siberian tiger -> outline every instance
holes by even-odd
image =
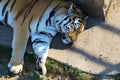
[[[26,47],[27,42],[29,37],[31,38],[32,46],[34,51],[38,58],[37,59],[36,63],[42,70],[42,74],[46,74],[46,69],[45,64],[48,53],[49,48],[51,41],[56,34],[57,32],[64,34],[64,36],[62,40],[64,44],[74,43],[72,42],[76,41],[78,34],[84,30],[85,24],[85,19],[83,14],[73,3],[68,1],[69,0],[0,0],[0,21],[4,24],[6,24],[12,27],[14,32],[13,34],[12,51],[12,56],[9,63],[8,62],[8,67],[9,67],[11,72],[15,74],[17,74],[21,72],[23,68],[24,60],[24,55]]]

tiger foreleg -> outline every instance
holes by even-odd
[[[36,67],[40,74],[41,74],[45,75],[47,71],[46,68],[46,66],[45,65],[48,54],[48,49],[50,48],[46,47],[42,47],[41,44],[38,48],[38,49],[35,50],[37,56]],[[37,54],[38,53],[40,54]]]
[[[29,31],[28,33],[27,29],[25,29],[22,27],[16,27],[18,28],[14,28],[13,40],[12,45],[12,49],[13,47],[12,52],[12,56],[9,63],[8,62],[8,67],[9,67],[11,72],[15,74],[17,74],[21,72],[23,68],[24,60],[24,55],[27,43],[29,36]]]
[[[46,69],[45,62],[46,64],[46,60],[43,59],[38,57],[36,63],[36,68],[40,74],[41,74],[45,75],[47,71]]]
[[[33,49],[36,55],[37,55],[36,68],[39,69],[37,70],[41,72],[40,73],[44,74],[42,75],[46,74],[47,70],[46,69],[45,62],[46,64],[46,59],[48,55],[49,45],[50,47],[51,38],[45,34],[34,34],[32,37],[32,41]]]

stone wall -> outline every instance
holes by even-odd
[[[96,18],[99,18],[103,20],[106,20],[107,15],[109,13],[109,9],[113,1],[115,1],[115,0],[73,0],[83,11],[86,15],[91,16]],[[117,0],[116,1],[117,1]]]

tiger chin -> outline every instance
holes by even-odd
[[[57,33],[61,33],[65,35],[64,36],[62,39],[63,43],[66,44],[72,43],[76,41],[79,34],[84,30],[85,24],[85,19],[83,14],[73,3],[66,0],[0,0],[0,21],[4,24],[11,26],[13,28],[13,32],[12,51],[12,56],[8,64],[8,68],[9,67],[11,72],[15,74],[19,74],[23,69],[24,60],[24,56],[26,48],[27,42],[28,42],[28,38],[31,38],[32,46],[35,53],[37,57],[37,59],[36,63],[37,69],[41,70],[42,75],[43,74],[46,74],[47,70],[45,65],[49,49],[50,45],[51,42],[53,38]]]

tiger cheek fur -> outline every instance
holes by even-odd
[[[62,33],[66,36],[65,37],[63,40],[64,44],[68,43],[73,42],[72,39],[74,35],[75,37],[74,41],[77,39],[76,31],[72,31],[68,34],[66,34],[69,30],[67,29],[75,28],[76,30],[76,26],[72,27],[74,21],[75,23],[75,19],[77,20],[77,19],[81,20],[81,19],[83,16],[81,11],[75,8],[74,4],[70,4],[72,3],[66,0],[0,0],[0,21],[3,23],[8,25],[12,27],[14,31],[13,35],[12,48],[12,56],[8,64],[8,68],[9,67],[11,72],[15,74],[20,74],[18,73],[22,72],[24,61],[24,56],[28,39],[30,36],[33,49],[37,57],[36,65],[38,70],[40,70],[42,74],[46,74],[47,70],[45,65],[49,50],[50,44],[54,36],[55,36],[57,32]],[[78,22],[77,24],[79,25],[82,21],[76,21]],[[82,30],[81,27],[80,30]],[[72,18],[71,16],[72,14]],[[68,25],[69,23],[69,27]],[[78,14],[79,13],[81,14]]]

